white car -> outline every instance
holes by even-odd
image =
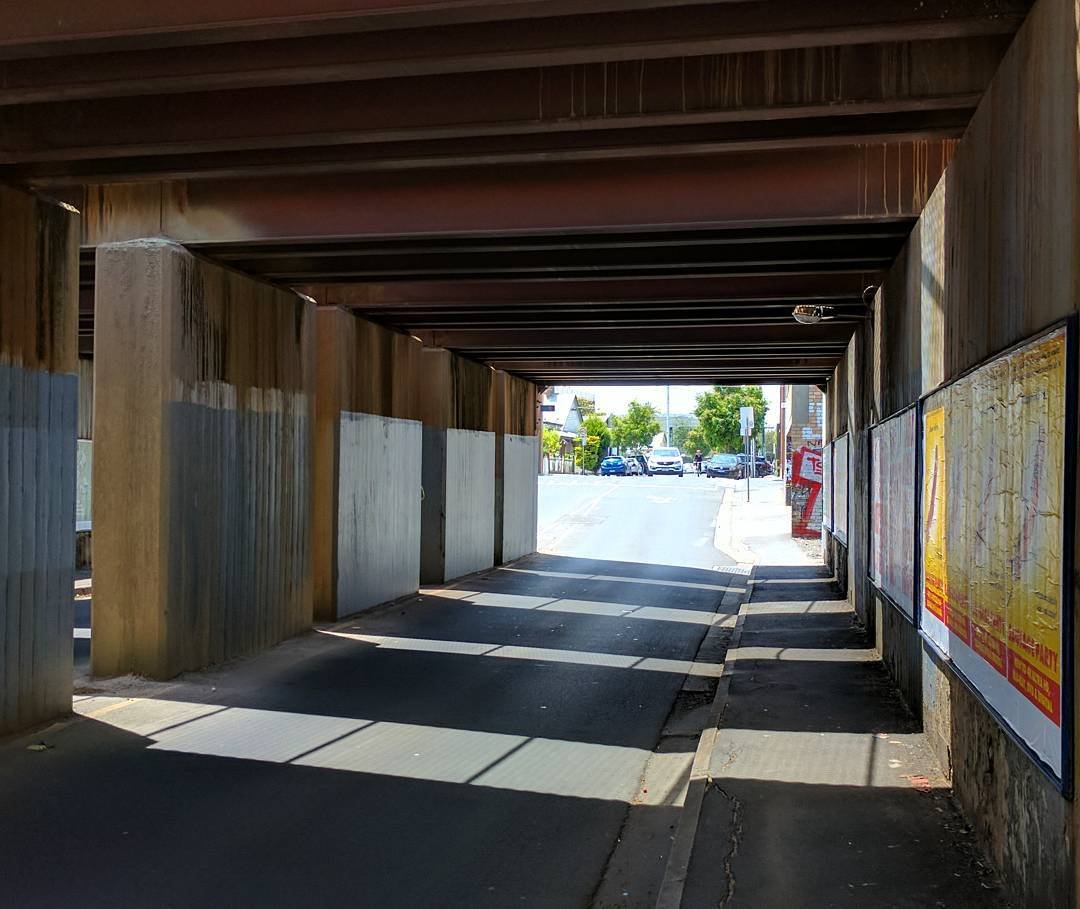
[[[649,474],[661,474],[665,473],[676,474],[683,477],[685,468],[681,453],[677,448],[654,448],[648,458]]]

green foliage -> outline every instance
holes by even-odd
[[[646,446],[661,429],[655,409],[652,405],[631,401],[626,415],[614,419],[613,441],[621,450]]]
[[[558,452],[560,447],[561,439],[557,430],[548,428],[543,430],[542,439],[542,449],[544,454],[550,457],[555,456]]]
[[[777,432],[775,428],[765,430],[764,443],[764,450],[762,453],[767,457],[772,458],[776,456],[778,451]]]
[[[600,450],[606,450],[610,448],[613,443],[611,431],[603,419],[599,416],[595,414],[591,414],[583,420],[583,426],[589,439],[594,437],[598,439],[598,446]]]
[[[686,451],[688,447],[687,439],[689,435],[695,427],[692,418],[685,415],[672,416],[671,427],[671,444],[682,451]]]
[[[743,449],[743,441],[740,431],[739,412],[740,406],[753,406],[755,411],[754,436],[760,440],[764,425],[767,402],[760,386],[716,386],[712,391],[699,395],[696,413],[700,421],[700,428],[704,439],[713,451],[726,452],[737,452]]]
[[[574,463],[576,468],[581,468],[584,463],[584,470],[594,471],[598,468],[600,461],[600,439],[596,436],[589,435],[583,447],[579,439],[574,444]]]
[[[702,429],[698,426],[689,430],[686,435],[684,447],[681,449],[685,454],[693,456],[697,450],[701,450],[703,457],[707,457],[712,453],[712,449],[707,440]]]

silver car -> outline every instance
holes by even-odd
[[[661,474],[665,473],[676,474],[680,477],[684,476],[685,468],[681,453],[677,448],[656,448],[650,454],[648,460],[649,473],[654,474]]]

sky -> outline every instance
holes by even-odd
[[[574,386],[575,391],[595,396],[597,409],[604,414],[624,414],[631,400],[653,403],[662,419],[666,408],[665,386]],[[696,395],[711,390],[713,386],[684,386],[674,385],[670,387],[672,413],[692,413],[696,406]],[[763,389],[769,408],[766,417],[766,425],[775,424],[779,418],[779,385],[764,385]]]

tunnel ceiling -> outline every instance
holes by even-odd
[[[836,0],[730,0],[705,4],[658,0],[193,0],[183,3],[104,0],[75,9],[67,0],[13,0],[0,35],[0,180],[39,189],[75,204],[84,213],[83,346],[92,342],[93,249],[101,241],[163,233],[235,268],[302,289],[322,304],[349,306],[367,317],[544,383],[825,381],[864,311],[863,294],[896,256],[1030,5],[1026,0],[906,0],[868,5]],[[799,302],[832,306],[833,318],[811,327],[794,323],[790,309]]]

